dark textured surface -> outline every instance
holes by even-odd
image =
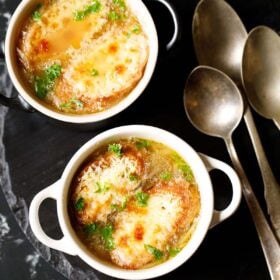
[[[26,222],[26,212],[33,196],[40,190],[56,181],[60,176],[67,162],[76,150],[99,132],[115,126],[127,124],[149,124],[163,128],[178,135],[199,151],[230,163],[226,150],[222,140],[203,135],[193,128],[188,121],[183,109],[182,95],[186,77],[192,68],[197,65],[192,45],[191,26],[193,11],[198,1],[190,0],[170,0],[178,10],[182,27],[181,39],[177,47],[167,54],[161,49],[158,64],[151,82],[141,97],[128,109],[102,127],[85,131],[75,128],[66,128],[56,124],[39,114],[32,114],[11,110],[6,114],[4,130],[5,157],[10,173],[10,182],[0,180],[5,196],[0,191],[0,214],[6,216],[11,230],[0,241],[4,244],[0,249],[0,276],[1,280],[34,279],[65,279],[62,274],[71,279],[95,279],[110,279],[110,278],[94,272],[77,258],[67,256],[45,248],[35,241]],[[181,279],[183,274],[188,279],[224,279],[233,280],[238,279],[267,280],[269,276],[255,229],[245,203],[243,199],[240,208],[232,217],[210,231],[202,244],[192,258],[177,270],[161,279]],[[276,0],[233,0],[229,2],[237,11],[248,30],[259,24],[265,24],[280,31],[280,2]],[[242,122],[233,136],[245,169],[264,210],[263,187],[256,161],[245,126]],[[280,181],[279,163],[280,153],[280,135],[273,123],[254,114],[257,126],[269,161],[276,177]],[[172,28],[165,10],[151,1],[145,1],[152,13],[158,29],[161,43],[166,41]],[[56,222],[55,205],[53,201],[45,201],[40,212],[44,228],[52,237],[60,237],[60,231]],[[216,206],[220,207],[226,204],[228,196],[228,182],[221,174],[216,173],[212,175],[217,195]],[[7,13],[13,11],[19,0],[0,1],[1,23],[0,29],[4,31]],[[26,234],[21,232],[6,204],[4,197],[8,201],[17,222]],[[39,254],[34,253],[30,241],[36,246]],[[4,172],[6,167],[2,161],[0,172]],[[33,266],[31,262],[35,255],[35,262]],[[23,240],[17,243],[11,240]],[[5,32],[1,32],[2,40]],[[18,267],[15,273],[14,266]]]

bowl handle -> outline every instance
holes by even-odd
[[[169,1],[165,0],[154,0],[152,1],[156,1],[162,4],[167,8],[171,15],[174,25],[174,31],[173,35],[171,39],[166,46],[166,50],[170,50],[175,44],[179,38],[180,34],[179,30],[180,26],[179,22],[179,18],[175,8],[174,7]]]
[[[55,182],[55,183],[39,192],[33,199],[30,206],[29,213],[29,220],[31,228],[33,232],[37,239],[45,245],[49,247],[66,253],[72,255],[77,255],[72,249],[69,245],[69,240],[65,236],[58,240],[50,238],[44,231],[41,226],[39,216],[39,209],[41,204],[45,199],[49,198],[57,200],[58,189],[60,186],[60,181]]]
[[[210,171],[214,169],[218,169],[225,173],[228,177],[231,183],[232,187],[232,199],[228,206],[225,209],[221,210],[214,210],[212,220],[209,228],[213,227],[221,222],[226,219],[233,214],[238,207],[240,203],[242,195],[241,184],[238,176],[231,166],[221,161],[205,155],[200,153],[201,154],[199,154],[205,165],[208,171]]]

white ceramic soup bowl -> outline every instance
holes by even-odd
[[[123,126],[108,130],[98,135],[89,141],[76,152],[67,165],[60,179],[52,185],[44,189],[37,194],[32,201],[30,207],[29,217],[31,228],[38,239],[47,246],[65,253],[78,256],[89,265],[93,268],[103,273],[114,277],[126,279],[147,279],[163,275],[177,268],[189,259],[198,248],[207,233],[208,229],[224,220],[233,214],[240,202],[241,196],[241,187],[239,179],[234,170],[227,164],[218,160],[205,155],[199,154],[190,146],[184,141],[173,134],[164,130],[154,127],[142,125],[133,125],[129,126]],[[103,144],[117,139],[131,137],[143,138],[156,141],[166,145],[175,151],[188,163],[192,170],[196,180],[200,194],[201,203],[201,207],[197,225],[189,241],[184,248],[174,257],[165,262],[150,268],[135,270],[126,270],[105,262],[94,256],[86,249],[84,244],[80,241],[71,225],[68,209],[69,189],[73,178],[76,172],[84,161],[97,149]],[[47,236],[41,227],[38,213],[41,203],[48,198],[56,199],[58,219],[60,226],[64,236],[61,240],[55,240]],[[231,201],[227,207],[220,211],[215,210],[213,205],[214,197],[212,183],[208,172],[213,169],[219,169],[227,175],[232,185],[232,197]]]
[[[149,55],[143,76],[127,97],[112,107],[101,112],[91,114],[75,115],[66,114],[62,112],[56,111],[44,105],[27,86],[19,70],[19,66],[16,51],[16,42],[25,19],[33,13],[40,0],[23,0],[19,5],[13,14],[6,34],[5,45],[5,56],[7,68],[12,82],[19,94],[17,98],[7,98],[0,95],[0,103],[7,106],[14,107],[21,107],[28,110],[33,108],[45,115],[53,119],[68,123],[76,123],[80,124],[87,123],[95,123],[109,118],[121,112],[129,106],[142,94],[149,82],[153,74],[157,60],[158,54],[158,37],[154,22],[151,15],[142,0],[126,0],[127,5],[131,8],[132,12],[137,16],[143,30],[146,34],[148,38],[149,51]],[[178,38],[179,28],[177,16],[173,6],[166,0],[153,0],[163,4],[167,8],[171,15],[174,23],[174,31],[172,39],[167,45],[167,49],[170,49]]]

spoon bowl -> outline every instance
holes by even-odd
[[[241,20],[234,10],[223,0],[201,0],[197,6],[193,17],[192,30],[195,51],[198,60],[201,65],[208,65],[218,69],[224,72],[239,85],[242,85],[241,72],[241,66],[243,50],[247,37],[247,32]]]
[[[278,34],[268,27],[264,26],[258,26],[251,31],[245,44],[242,67],[244,85],[248,99],[252,107],[262,116],[269,119],[273,119],[280,130],[280,49],[280,39]]]
[[[221,137],[228,137],[238,125],[243,115],[243,102],[242,97],[237,87],[231,79],[222,72],[213,68],[205,66],[197,66],[191,73],[186,83],[184,94],[184,104],[186,112],[190,120],[195,127],[202,132],[212,136]]]

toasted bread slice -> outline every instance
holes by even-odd
[[[136,153],[128,146],[123,146],[123,153],[121,157],[111,152],[107,152],[83,168],[74,183],[73,188],[72,200],[74,203],[80,199],[78,198],[83,198],[84,206],[81,211],[75,211],[76,217],[80,224],[85,225],[95,222],[102,223],[107,223],[110,215],[119,208],[124,208],[129,194],[137,188],[138,182],[131,177],[132,176],[141,177],[144,169],[143,160],[140,155]]]
[[[129,94],[143,76],[149,53],[148,40],[136,16],[131,13],[130,9],[126,6],[121,15],[113,9],[120,9],[119,5],[109,0],[97,0],[101,7],[95,12],[88,12],[85,17],[80,20],[75,20],[75,13],[86,10],[95,1],[81,0],[59,0],[57,1],[45,1],[40,9],[41,19],[37,21],[29,19],[22,30],[18,45],[18,56],[24,67],[23,74],[32,85],[35,76],[42,76],[47,67],[55,63],[61,65],[61,75],[56,80],[46,96],[42,99],[57,110],[75,114],[96,113],[107,109],[119,102]],[[118,17],[112,19],[112,13]]]
[[[122,267],[128,269],[138,269],[147,266],[158,258],[165,259],[168,255],[168,250],[180,240],[182,233],[186,233],[193,223],[199,212],[200,204],[199,194],[196,187],[194,188],[185,181],[175,179],[167,183],[162,181],[148,191],[149,199],[146,207],[137,206],[136,201],[133,206],[131,202],[126,209],[117,215],[115,220],[113,238],[117,248],[111,252],[111,257],[113,262]]]

